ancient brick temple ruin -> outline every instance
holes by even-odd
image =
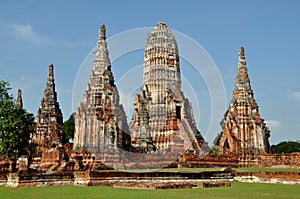
[[[238,157],[240,164],[251,164],[258,160],[260,155],[272,153],[271,151],[268,139],[270,135],[267,127],[259,113],[258,106],[254,98],[253,91],[250,85],[250,81],[247,70],[245,58],[244,48],[240,47],[236,79],[235,84],[235,88],[233,92],[231,101],[228,109],[224,115],[224,118],[222,122],[222,134],[219,141],[221,154],[230,154]]]
[[[192,151],[198,154],[208,152],[209,148],[197,128],[194,120],[191,103],[185,98],[181,90],[180,66],[177,43],[173,35],[164,22],[159,22],[149,36],[146,43],[144,58],[144,84],[139,93],[135,97],[133,118],[128,128],[125,112],[119,101],[119,95],[111,69],[111,65],[106,40],[106,31],[104,25],[100,27],[95,59],[93,63],[92,71],[90,75],[89,82],[84,94],[84,100],[77,109],[75,116],[75,129],[74,142],[72,158],[76,161],[81,160],[87,156],[85,152],[92,153],[87,157],[91,157],[111,165],[115,168],[121,168],[116,165],[122,162],[132,169],[136,161],[129,157],[130,155],[120,151],[120,149],[132,153],[162,154],[171,153],[173,156],[163,158],[145,155],[141,158],[144,166],[148,165],[150,159],[155,160],[163,159],[174,162],[178,156],[186,151]],[[133,155],[134,159],[138,156]]]
[[[130,137],[125,112],[123,107],[119,101],[119,94],[116,86],[114,83],[114,77],[111,70],[111,65],[107,48],[106,37],[106,30],[104,25],[102,25],[99,30],[99,36],[97,45],[96,56],[93,65],[88,84],[84,94],[84,100],[77,109],[75,116],[74,150],[76,151],[87,150],[93,153],[107,152],[119,148],[127,150],[130,150]]]
[[[154,151],[163,152],[174,152],[183,153],[187,150],[198,153],[204,153],[208,151],[208,148],[196,126],[192,110],[192,105],[184,95],[181,90],[180,64],[177,43],[173,35],[165,23],[159,22],[148,36],[144,54],[144,82],[139,94],[136,94],[134,101],[134,109],[133,118],[130,124],[131,138],[132,146],[140,152]]]
[[[125,113],[123,107],[119,103],[119,96],[118,91],[115,85],[108,53],[104,26],[100,27],[95,61],[93,63],[93,68],[87,88],[84,95],[84,102],[80,104],[75,116],[75,127],[74,150],[79,150],[83,148],[91,152],[102,152],[106,149],[120,148],[137,152],[172,152],[183,153],[187,150],[204,153],[208,151],[206,143],[197,128],[194,120],[191,105],[188,100],[181,91],[181,85],[180,68],[178,50],[176,40],[164,22],[159,22],[147,39],[144,58],[144,85],[141,89],[139,94],[136,94],[134,104],[134,115],[128,131]]]
[[[165,23],[159,22],[147,38],[144,54],[144,63],[143,84],[139,91],[134,98],[132,119],[128,125],[124,109],[120,102],[119,92],[115,84],[110,62],[106,39],[106,30],[104,25],[100,26],[95,59],[93,63],[88,84],[84,93],[84,99],[77,109],[75,115],[75,121],[74,144],[68,143],[64,145],[62,132],[63,116],[57,98],[55,89],[53,65],[49,65],[46,87],[36,117],[36,131],[30,135],[30,145],[34,150],[29,152],[29,159],[22,157],[19,161],[19,171],[27,171],[29,161],[30,169],[48,171],[68,171],[110,169],[148,169],[168,167],[232,167],[247,166],[270,167],[274,166],[283,167],[300,167],[300,153],[281,155],[272,154],[268,139],[271,133],[261,117],[251,87],[246,64],[244,48],[240,47],[235,85],[230,104],[221,123],[222,131],[219,141],[220,154],[209,153],[209,147],[197,128],[194,118],[191,104],[181,91],[181,84],[180,63],[177,43],[174,36]],[[17,164],[11,160],[1,162],[0,158],[0,170],[12,172],[12,166]],[[15,103],[19,107],[23,106],[21,89]]]
[[[46,86],[43,97],[41,100],[39,108],[36,115],[36,131],[30,135],[30,141],[35,147],[35,152],[33,156],[33,160],[32,165],[39,165],[43,164],[54,165],[59,164],[63,151],[60,147],[62,148],[62,133],[63,117],[57,98],[57,94],[55,90],[55,86],[53,68],[53,64],[49,65],[47,81]]]

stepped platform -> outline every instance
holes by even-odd
[[[88,170],[86,171],[82,171],[47,173],[7,173],[2,175],[2,185],[12,187],[42,186],[60,186],[64,185],[87,186],[107,186],[146,189],[163,189],[186,188],[226,187],[230,187],[229,180],[233,178],[230,172],[222,171],[212,171],[190,172],[155,171],[144,171],[140,172],[132,171],[117,171],[113,170],[109,171],[92,171]]]
[[[45,173],[37,172],[7,173],[0,173],[0,181],[2,186],[17,187],[40,186],[60,186],[64,185],[87,186],[106,186],[132,188],[145,189],[164,189],[187,188],[204,188],[227,187],[231,187],[230,182],[234,181],[248,182],[271,183],[294,184],[300,184],[300,172],[296,171],[291,172],[247,171],[236,171],[229,169],[223,170],[188,171],[156,171],[152,170],[148,171],[143,170],[137,171],[118,171],[114,170],[92,171],[88,170],[84,171],[60,172]]]

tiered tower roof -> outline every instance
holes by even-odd
[[[84,100],[77,109],[75,116],[75,124],[74,147],[75,150],[85,148],[96,153],[109,149],[120,147],[123,148],[130,146],[130,141],[127,141],[129,135],[124,134],[129,132],[128,125],[126,122],[126,116],[122,105],[119,104],[119,94],[116,86],[114,82],[114,77],[111,69],[111,65],[108,52],[106,38],[106,29],[103,24],[99,29],[99,33],[95,58],[87,87],[84,93]]]
[[[144,58],[144,85],[150,88],[156,85],[160,85],[165,87],[165,89],[170,89],[174,86],[180,90],[181,86],[180,68],[179,61],[179,57],[177,43],[174,36],[170,30],[164,22],[159,22],[154,28],[148,37],[145,49]]]
[[[139,151],[146,152],[156,150],[160,152],[167,151],[171,151],[175,153],[182,153],[186,150],[193,150],[200,153],[206,150],[201,150],[201,145],[204,141],[200,133],[197,129],[192,112],[192,107],[187,98],[185,98],[181,90],[181,85],[180,66],[177,42],[171,31],[164,22],[159,22],[148,36],[144,54],[144,84],[139,93],[135,96],[133,119],[130,124],[131,136],[132,145]]]
[[[34,139],[36,144],[41,145],[49,145],[47,146],[61,145],[62,139],[62,135],[61,128],[63,124],[63,115],[58,102],[57,97],[57,93],[55,89],[54,74],[54,68],[53,64],[50,64],[48,70],[48,74],[46,86],[43,97],[41,100],[39,109],[38,109],[36,117],[37,129],[36,136]]]
[[[232,95],[232,99],[230,103],[228,111],[226,113],[222,122],[222,134],[220,140],[220,151],[224,154],[229,153],[237,155],[245,161],[245,164],[250,164],[244,159],[257,157],[261,153],[268,153],[271,151],[268,139],[269,137],[269,131],[264,121],[260,116],[258,106],[254,98],[253,90],[251,89],[250,80],[247,69],[246,64],[244,48],[242,46],[239,51],[239,54],[237,70],[237,74],[235,82],[235,87]]]
[[[37,112],[37,117],[40,118],[40,117],[47,118],[47,117],[51,118],[51,121],[55,121],[58,125],[62,125],[63,123],[63,117],[58,100],[57,99],[57,93],[55,89],[54,74],[54,68],[53,64],[50,64],[48,70],[48,75],[47,80],[46,87],[44,91],[44,95],[40,103],[40,106]]]

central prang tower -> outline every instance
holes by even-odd
[[[152,94],[153,97],[152,102],[154,104],[164,104],[164,99],[167,92],[171,89],[175,89],[180,91],[181,87],[180,67],[179,62],[179,57],[177,43],[174,36],[168,28],[165,23],[159,22],[152,32],[149,35],[145,49],[144,58],[144,84]]]
[[[204,150],[201,149],[204,140],[197,128],[194,119],[191,104],[181,91],[181,82],[179,57],[177,43],[174,36],[165,23],[159,22],[148,36],[144,54],[144,82],[139,94],[136,94],[134,101],[134,109],[133,118],[130,124],[131,138],[132,145],[137,151],[144,152],[150,152],[154,151],[163,152],[176,152],[181,153],[187,150],[191,150],[198,153],[208,151],[207,145]]]

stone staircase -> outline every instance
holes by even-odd
[[[198,154],[201,150],[201,148],[195,136],[195,135],[190,127],[190,126],[186,120],[186,119],[183,118],[180,123],[180,129],[181,135],[185,137],[186,139],[184,140],[189,140],[190,144],[189,143],[189,148],[190,148],[194,149]]]

